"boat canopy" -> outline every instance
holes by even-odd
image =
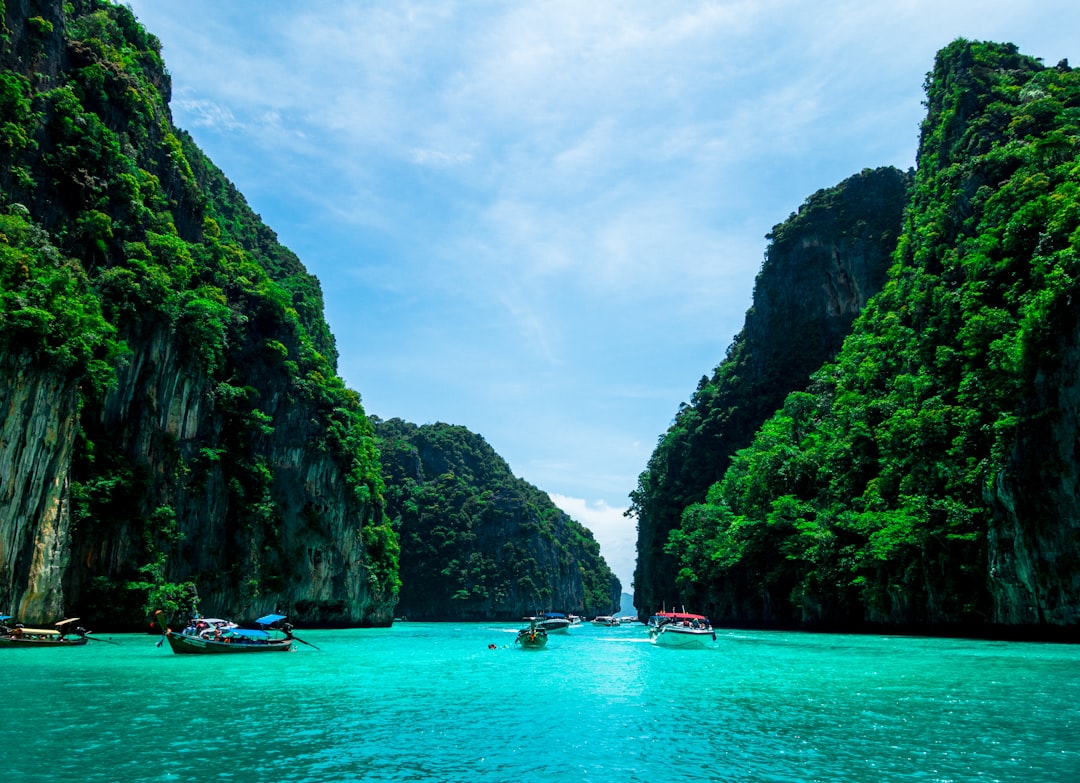
[[[237,625],[231,621],[219,618],[214,618],[196,617],[192,619],[194,623],[206,623],[213,626],[221,628],[226,627],[234,627]]]
[[[0,622],[1,622],[13,619],[13,616],[9,615],[0,615]]]
[[[708,618],[702,615],[682,612],[659,612],[654,614],[654,617],[670,619],[687,620],[691,620],[695,619],[700,620],[707,620]]]
[[[266,631],[253,629],[246,629],[234,628],[226,631],[222,636],[229,637],[243,637],[255,639],[266,639],[269,635]]]
[[[546,618],[565,618],[566,616],[565,614],[557,612],[545,612],[542,616]]]
[[[284,619],[288,616],[285,615],[277,614],[271,614],[258,618],[255,622],[261,625],[269,625]]]

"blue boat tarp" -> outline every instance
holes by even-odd
[[[13,619],[13,617],[9,615],[0,615],[0,622],[5,621],[12,619]]]
[[[269,636],[268,632],[260,630],[234,628],[236,629],[230,629],[223,634],[223,636],[240,637],[255,639],[265,639]]]
[[[255,622],[261,625],[269,625],[286,618],[286,615],[274,614],[270,614],[259,618]]]
[[[561,619],[566,617],[566,615],[562,613],[554,612],[545,612],[542,616],[546,618],[557,618]]]

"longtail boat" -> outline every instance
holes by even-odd
[[[162,611],[154,613],[160,627],[173,652],[177,654],[231,654],[277,652],[286,652],[292,649],[293,637],[292,626],[287,623],[276,625],[286,619],[285,615],[273,614],[258,618],[255,623],[263,627],[256,629],[245,629],[230,621],[214,618],[192,617],[186,627],[178,632],[166,626]]]
[[[70,647],[87,645],[88,633],[84,628],[72,625],[80,618],[71,618],[57,622],[52,629],[28,628],[19,623],[10,626],[6,624],[13,619],[10,615],[0,616],[0,648],[11,647],[33,648],[38,647]]]
[[[530,622],[529,626],[519,630],[515,640],[515,644],[520,645],[521,649],[525,649],[536,650],[544,648],[547,642],[548,636],[546,631],[538,626],[535,618],[527,618]]]

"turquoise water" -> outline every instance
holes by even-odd
[[[1080,650],[1078,646],[894,637],[719,631],[715,650],[669,650],[647,643],[643,625],[612,629],[578,627],[536,652],[514,648],[512,625],[403,623],[389,629],[297,632],[321,650],[301,645],[293,653],[234,657],[176,656],[150,636],[119,635],[72,650],[0,650],[5,704],[0,710],[0,743],[7,780],[125,783],[129,781],[649,781],[889,782],[893,781],[1080,781]]]

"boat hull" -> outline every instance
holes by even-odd
[[[650,630],[651,641],[658,646],[677,648],[708,648],[713,646],[715,642],[715,633],[710,630],[685,629],[672,627],[655,630]]]
[[[541,629],[537,628],[531,629],[523,629],[519,631],[514,643],[518,645],[523,649],[536,650],[543,649],[547,642],[547,633]]]
[[[0,647],[23,648],[58,647],[65,647],[84,646],[89,640],[85,637],[70,639],[22,639],[10,636],[2,636],[0,639]]]
[[[716,634],[706,616],[681,612],[665,612],[655,613],[648,622],[648,631],[650,639],[654,645],[675,648],[711,648],[716,640]]]
[[[293,639],[272,640],[264,643],[239,643],[216,641],[188,635],[167,632],[166,637],[173,652],[177,654],[193,654],[200,655],[287,652],[291,650]]]

